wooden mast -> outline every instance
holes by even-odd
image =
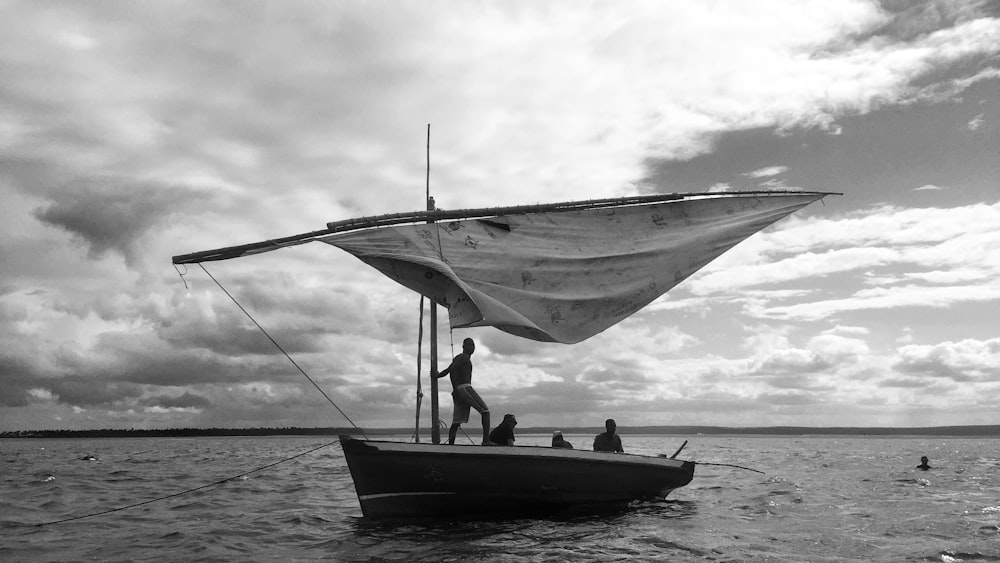
[[[438,380],[435,376],[438,372],[437,325],[437,302],[430,297],[430,328],[429,332],[430,340],[430,372],[431,394],[431,438],[433,444],[440,444],[440,437],[438,389]],[[435,203],[429,192],[430,154],[430,123],[427,128],[427,151],[426,174],[426,195],[427,211],[432,213],[435,209]],[[427,223],[434,223],[433,219],[429,219]]]

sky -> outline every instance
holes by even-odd
[[[319,242],[205,266],[351,419],[347,421],[250,321],[199,266],[174,268],[171,256],[323,229],[328,221],[424,209],[429,145],[429,186],[439,208],[485,207],[661,193],[782,189],[838,192],[746,240],[634,316],[581,344],[565,345],[521,340],[491,328],[438,330],[443,365],[470,336],[477,340],[473,382],[496,416],[514,412],[521,426],[599,426],[610,416],[623,428],[656,425],[876,427],[1000,424],[1000,91],[1000,3],[970,1],[521,1],[44,2],[0,1],[0,430],[215,427],[412,427],[415,417],[420,298],[349,255]],[[430,421],[425,337],[421,426]],[[450,386],[442,379],[441,418],[451,420]]]

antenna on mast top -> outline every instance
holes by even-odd
[[[426,202],[428,211],[435,211],[435,203],[433,199],[430,195],[429,188],[430,162],[430,124],[428,124],[427,130],[426,173]]]

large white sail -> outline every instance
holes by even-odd
[[[503,214],[490,217],[384,227],[330,235],[315,238],[351,253],[399,283],[448,307],[451,327],[491,326],[533,340],[567,343],[578,343],[622,321],[672,288],[736,244],[778,220],[828,194],[817,193],[784,193],[768,194],[723,194],[647,204]]]
[[[675,194],[488,209],[400,213],[328,223],[326,229],[266,241],[175,256],[175,265],[236,258],[319,240],[348,251],[397,282],[447,307],[452,327],[492,326],[519,336],[542,341],[576,344],[627,318],[739,242],[801,208],[830,194],[818,192],[734,192],[709,194]]]

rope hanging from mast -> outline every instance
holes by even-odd
[[[368,437],[364,432],[329,396],[285,350],[254,318],[236,299],[201,263],[198,264],[201,268],[236,305],[253,323],[277,348],[295,367],[326,399],[346,420],[366,438]]]
[[[421,295],[420,302],[420,308],[418,326],[417,361],[416,363],[417,373],[416,408],[414,436],[414,442],[420,443],[420,414],[423,396],[421,380],[422,374],[422,351],[423,329],[424,307],[425,297]]]

